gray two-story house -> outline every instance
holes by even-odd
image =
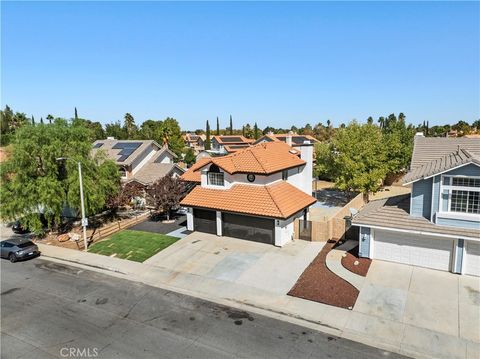
[[[412,187],[411,194],[393,197],[387,199],[372,201],[353,218],[352,224],[359,227],[359,251],[361,256],[376,259],[390,261],[471,275],[480,276],[480,140],[476,138],[426,138],[417,134],[414,141],[414,148],[410,170],[405,177],[405,185]]]

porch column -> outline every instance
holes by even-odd
[[[193,208],[190,208],[189,206],[187,213],[187,230],[192,231],[194,231],[194,223],[193,212]]]
[[[463,270],[464,254],[465,248],[465,244],[463,239],[458,239],[455,241],[454,256],[452,271],[453,273],[462,274]]]
[[[216,226],[217,234],[218,236],[222,236],[222,212],[218,211],[216,211]]]

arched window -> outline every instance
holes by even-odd
[[[220,171],[219,167],[217,165],[213,164],[212,164],[209,169],[208,173],[207,174],[207,182],[209,185],[224,186],[224,173]]]
[[[214,164],[211,164],[210,169],[209,167],[209,172],[218,173],[220,173],[220,170],[218,166]]]

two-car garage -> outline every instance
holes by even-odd
[[[269,218],[256,217],[223,212],[222,215],[222,235],[237,238],[269,244],[275,244],[275,224],[273,219]]]
[[[221,221],[222,235],[225,236],[243,239],[258,242],[270,244],[275,244],[275,224],[274,219],[268,218],[250,216],[232,213],[223,212],[221,216]],[[217,218],[216,211],[201,209],[193,209],[194,227],[196,231],[214,234],[217,234]]]
[[[480,241],[462,240],[455,240],[451,238],[395,231],[391,231],[379,229],[376,229],[371,231],[370,253],[370,257],[374,259],[400,263],[446,271],[451,271],[471,275],[480,276]],[[458,246],[459,241],[463,244]]]
[[[381,230],[378,229],[374,231],[373,240],[373,258],[383,260],[448,271],[451,267],[452,255],[455,242],[451,239],[428,236],[416,234],[400,232]]]

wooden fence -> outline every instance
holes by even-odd
[[[310,233],[310,241],[320,241],[324,242],[333,239],[340,239],[345,235],[346,229],[346,222],[345,217],[350,216],[350,207],[358,210],[365,205],[365,200],[363,194],[359,193],[359,194],[339,210],[332,216],[325,220],[321,221],[307,221]],[[305,233],[305,224],[303,220],[296,219],[294,222],[294,239],[307,239]]]
[[[122,220],[118,220],[105,226],[95,229],[93,233],[90,235],[89,240],[90,243],[95,242],[106,237],[110,236],[115,233],[121,230],[126,229],[139,223],[142,222],[150,216],[150,212],[146,212],[131,218]]]

